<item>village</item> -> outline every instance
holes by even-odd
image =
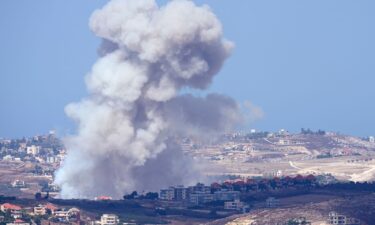
[[[252,131],[246,135],[237,133],[223,136],[220,140],[213,143],[203,143],[193,138],[177,138],[185,153],[195,158],[205,159],[208,164],[220,166],[222,170],[206,171],[206,175],[217,181],[207,185],[200,183],[190,187],[179,184],[168,186],[156,192],[139,192],[124,193],[123,199],[114,199],[110,196],[98,196],[94,199],[86,200],[67,200],[59,199],[60,188],[53,183],[55,172],[63,162],[66,154],[66,149],[54,132],[29,138],[0,140],[0,174],[0,200],[1,206],[0,223],[8,225],[45,224],[158,224],[168,223],[178,224],[187,218],[193,224],[209,223],[216,220],[250,214],[260,209],[275,210],[291,206],[289,199],[298,196],[298,202],[331,201],[341,197],[334,191],[350,185],[366,193],[371,192],[372,184],[359,180],[351,180],[354,176],[343,172],[331,171],[332,163],[336,166],[341,164],[358,168],[358,174],[364,173],[372,163],[375,147],[373,137],[358,138],[317,131],[304,130],[297,134],[291,134],[283,130],[276,133],[269,133]],[[354,217],[341,214],[333,207],[321,215],[322,220],[329,224],[361,224],[361,221]],[[294,224],[309,224],[309,217],[290,217],[281,219],[281,225],[290,221]],[[266,167],[271,162],[273,167]],[[321,168],[314,168],[309,163]],[[372,173],[367,177],[372,179]],[[96,210],[94,206],[103,210]]]

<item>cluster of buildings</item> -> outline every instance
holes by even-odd
[[[103,214],[99,220],[93,220],[89,218],[81,220],[81,213],[79,209],[75,208],[62,208],[50,203],[42,204],[37,205],[33,207],[22,207],[18,205],[8,203],[0,204],[0,224],[11,225],[31,225],[35,224],[48,225],[62,225],[66,224],[73,225],[87,224],[92,225],[116,225],[121,223],[118,216],[114,214]],[[129,225],[135,225],[135,223],[123,223]],[[36,222],[36,218],[40,218],[38,222]]]
[[[178,201],[185,202],[191,205],[201,205],[206,203],[213,202],[217,201],[224,202],[224,208],[230,210],[239,210],[237,211],[245,210],[249,207],[239,200],[240,198],[240,191],[230,190],[226,189],[214,190],[211,186],[207,186],[201,183],[199,183],[194,186],[185,187],[181,185],[173,187],[173,186],[166,189],[161,189],[159,195],[159,200],[170,201]]]
[[[9,161],[23,162],[27,161],[43,163],[52,164],[60,164],[64,160],[66,153],[64,148],[60,140],[54,136],[56,135],[52,130],[49,134],[45,135],[35,136],[31,138],[13,139],[0,139],[0,160]]]
[[[360,220],[354,218],[348,217],[344,215],[340,215],[339,213],[335,212],[331,212],[330,211],[328,220],[329,224],[334,225],[359,225],[361,224]]]
[[[6,225],[11,225],[15,224],[22,225],[28,225],[36,223],[29,219],[39,217],[41,220],[41,224],[49,225],[58,224],[80,224],[80,210],[76,208],[61,208],[50,203],[44,204],[40,204],[33,207],[21,207],[21,206],[9,203],[5,203],[0,206],[1,212],[5,215],[7,215],[0,218]]]

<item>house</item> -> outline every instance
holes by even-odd
[[[100,224],[103,225],[115,225],[119,223],[119,219],[117,215],[113,214],[103,214],[101,217]]]
[[[58,209],[60,210],[56,210],[53,214],[54,217],[60,218],[64,218],[64,219],[68,217],[68,210],[64,209]]]
[[[33,208],[33,214],[36,215],[45,215],[46,213],[46,207],[43,205],[39,205]]]
[[[11,204],[9,203],[5,203],[1,205],[0,210],[5,213],[8,212],[10,212],[13,218],[21,218],[22,216],[22,208],[20,206]]]
[[[20,180],[16,180],[12,182],[12,187],[15,188],[25,188],[26,186],[26,185],[25,181]]]
[[[33,146],[28,146],[26,150],[26,153],[30,155],[34,155],[34,156],[38,154],[39,154],[40,150],[40,146],[39,146],[31,145]]]
[[[51,212],[49,213],[53,215],[55,212],[56,211],[58,210],[58,207],[50,203],[48,203],[45,205],[46,213]]]

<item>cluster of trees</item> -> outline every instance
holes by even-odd
[[[125,195],[123,197],[124,200],[139,199],[145,199],[154,200],[158,199],[159,195],[157,192],[147,192],[146,194],[138,195],[137,191],[133,191],[131,194]]]
[[[0,195],[0,202],[11,201],[16,200],[16,197],[12,196],[8,196]]]
[[[266,138],[269,134],[269,132],[256,132],[254,133],[250,133],[246,135],[246,138],[249,139],[255,139]]]
[[[326,189],[330,189],[334,190],[338,189],[342,190],[359,191],[366,191],[375,192],[375,182],[355,182],[351,181],[351,182],[344,183],[340,183],[330,184],[325,186]]]
[[[301,128],[301,134],[307,135],[311,134],[309,135],[324,135],[327,133],[323,130],[320,130],[319,128],[319,130],[315,132],[308,128],[307,129]]]

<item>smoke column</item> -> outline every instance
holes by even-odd
[[[118,198],[127,192],[134,190],[153,190],[173,184],[185,184],[198,178],[199,170],[191,159],[185,156],[173,139],[176,135],[205,137],[229,130],[241,119],[237,103],[230,98],[216,94],[210,94],[203,98],[181,93],[181,88],[206,89],[229,55],[233,44],[224,39],[221,23],[207,6],[197,6],[190,0],[175,0],[162,7],[158,6],[154,0],[113,0],[92,14],[89,25],[92,31],[103,40],[99,50],[100,57],[85,78],[87,88],[89,93],[88,97],[77,103],[70,103],[65,110],[67,115],[78,124],[77,134],[65,138],[64,142],[68,150],[67,156],[62,166],[57,172],[55,181],[62,189],[61,194],[62,198],[90,198],[100,195],[108,195]]]

